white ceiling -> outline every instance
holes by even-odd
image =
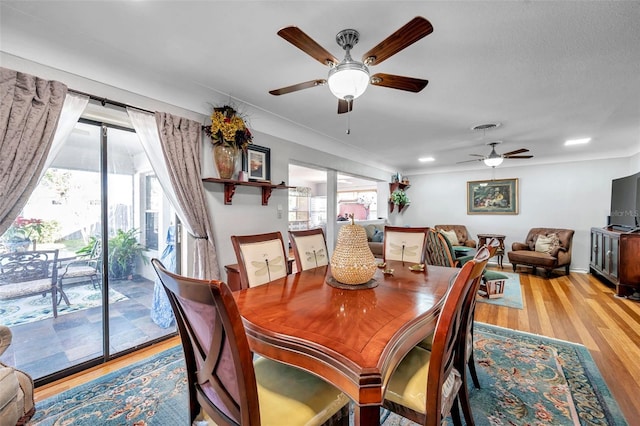
[[[485,167],[479,162],[455,164],[472,158],[469,154],[489,154],[489,141],[500,140],[499,153],[527,147],[535,157],[529,160],[506,160],[502,167],[545,162],[630,156],[640,151],[640,2],[636,1],[318,1],[314,2],[272,1],[106,1],[0,1],[0,49],[4,52],[180,106],[206,112],[210,105],[231,102],[241,110],[249,111],[252,128],[324,150],[350,154],[357,160],[408,173]],[[356,102],[350,118],[351,134],[346,135],[347,117],[336,113],[338,103],[325,85],[277,97],[267,94],[269,90],[327,76],[328,69],[275,34],[282,26],[295,25],[340,59],[344,56],[334,37],[341,29],[354,28],[360,32],[360,41],[351,52],[355,60],[418,14],[430,20],[434,32],[370,70],[380,72],[428,79],[430,84],[419,94],[372,86]],[[501,127],[485,133],[469,130],[474,125],[499,121]],[[592,137],[590,145],[563,147],[566,138]],[[419,164],[418,157],[433,156],[436,162]]]

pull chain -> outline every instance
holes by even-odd
[[[351,112],[347,112],[347,125],[346,134],[350,134],[350,118]]]

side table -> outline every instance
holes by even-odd
[[[477,234],[478,240],[479,240],[478,247],[484,246],[487,242],[487,240],[494,238],[498,240],[500,245],[495,255],[498,259],[498,264],[502,270],[503,266],[502,264],[503,258],[505,251],[504,241],[506,237],[505,235],[493,234]]]

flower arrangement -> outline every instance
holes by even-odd
[[[219,145],[225,145],[245,150],[252,140],[252,135],[249,129],[246,125],[245,120],[233,107],[226,105],[224,107],[215,107],[211,117],[211,125],[203,127],[206,135],[210,137],[214,146]]]

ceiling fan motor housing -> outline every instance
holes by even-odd
[[[346,29],[337,33],[336,40],[337,44],[347,51],[351,49],[358,43],[359,39],[359,31],[352,29]]]

